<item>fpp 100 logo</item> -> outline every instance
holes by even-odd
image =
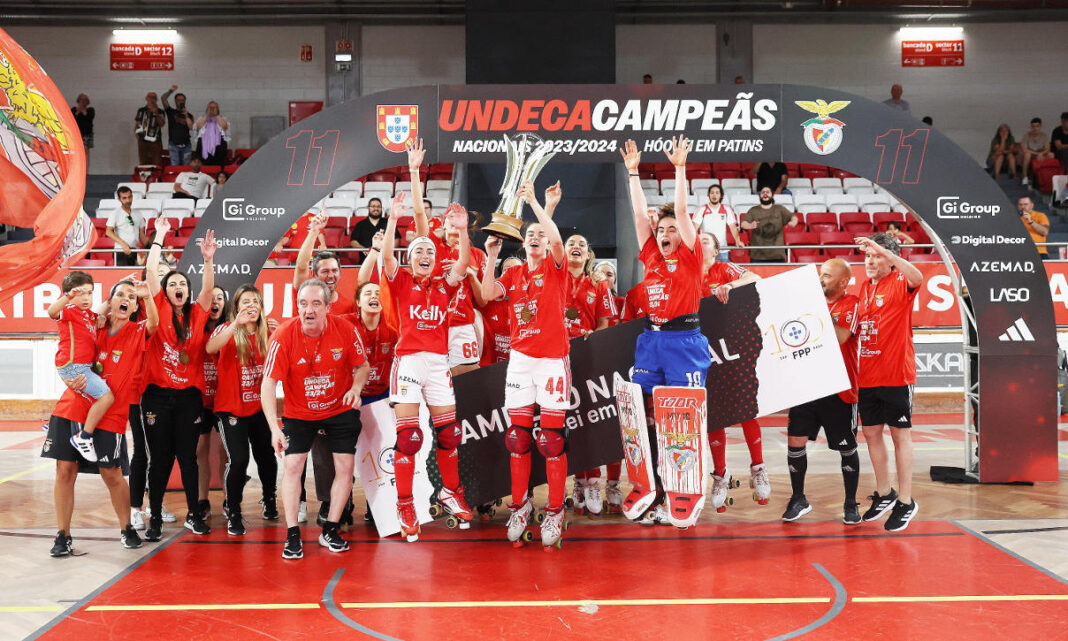
[[[964,201],[958,196],[942,196],[937,199],[936,204],[937,217],[941,219],[979,219],[987,214],[994,216],[1001,211],[1001,206],[988,204],[984,205],[974,204]]]
[[[280,218],[286,216],[286,209],[282,207],[260,207],[252,203],[246,202],[245,198],[225,198],[223,202],[223,219],[229,221],[248,222],[261,222],[272,218]]]

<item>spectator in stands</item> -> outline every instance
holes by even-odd
[[[1040,161],[1055,157],[1047,140],[1046,134],[1042,130],[1042,120],[1038,117],[1033,117],[1030,122],[1030,128],[1021,141],[1021,163],[1022,185],[1029,185],[1028,173],[1031,169],[1031,161]]]
[[[1054,129],[1051,135],[1050,144],[1051,149],[1056,158],[1061,162],[1062,166],[1068,167],[1068,111],[1061,113],[1061,126]]]
[[[78,95],[75,106],[71,108],[73,114],[83,141],[83,145],[85,149],[87,166],[89,161],[89,151],[93,146],[93,123],[95,116],[95,109],[89,105],[90,101],[88,95],[83,93]]]
[[[385,231],[387,223],[387,217],[383,215],[383,207],[380,198],[375,197],[368,200],[368,216],[356,224],[353,228],[350,239],[350,246],[354,248],[369,249],[374,235],[379,231]]]
[[[890,91],[892,97],[882,102],[884,104],[893,109],[897,109],[909,115],[911,114],[909,103],[901,98],[904,90],[900,84],[893,84]]]
[[[205,114],[198,119],[195,124],[196,134],[196,155],[202,158],[205,164],[221,166],[226,164],[228,142],[231,138],[231,133],[228,121],[222,116],[217,102],[212,101],[207,104]]]
[[[642,84],[653,84],[653,78],[651,74],[644,74],[642,78]]]
[[[131,188],[123,186],[116,191],[121,208],[111,212],[106,223],[105,234],[115,242],[122,252],[116,254],[115,266],[135,266],[144,262],[143,256],[137,255],[133,250],[145,248],[148,244],[148,240],[146,232],[146,222],[140,214],[132,211],[133,194]]]
[[[1021,196],[1018,201],[1018,210],[1022,220],[1033,240],[1042,259],[1045,260],[1049,259],[1047,246],[1039,243],[1045,243],[1050,227],[1050,222],[1046,215],[1033,209],[1034,203],[1030,196]]]
[[[202,162],[199,156],[190,159],[190,171],[182,172],[175,178],[173,198],[188,198],[197,200],[208,196],[208,190],[214,182],[210,175],[201,172]]]
[[[771,162],[757,162],[753,167],[751,171],[753,177],[757,179],[756,190],[758,193],[765,187],[771,188],[774,195],[785,193],[791,193],[786,188],[789,175],[787,166],[781,162],[769,163]]]
[[[798,222],[797,216],[782,205],[775,204],[772,189],[765,186],[759,192],[760,204],[751,208],[745,215],[743,221],[739,224],[742,228],[750,231],[750,262],[786,262],[786,249],[757,249],[762,246],[784,245],[783,227],[795,227]]]
[[[933,120],[931,116],[925,116],[921,119],[923,123],[924,123],[930,127],[933,127]]]
[[[220,170],[216,176],[215,181],[218,189],[227,182],[230,176],[225,170]]]
[[[736,214],[729,204],[723,202],[723,192],[720,184],[712,184],[707,191],[707,203],[696,211],[695,222],[699,227],[700,233],[709,233],[715,236],[719,247],[724,248],[728,245],[727,231],[729,231],[737,246],[741,247],[745,245],[738,230],[738,219]],[[719,258],[723,261],[727,260],[727,253],[725,249]]]
[[[915,243],[915,240],[910,236],[902,231],[900,222],[895,221],[890,221],[887,226],[886,233],[891,236],[897,241],[899,245],[910,245]]]
[[[1019,147],[1015,141],[1010,128],[1007,124],[1001,123],[991,141],[987,163],[988,167],[992,167],[995,180],[999,178],[1003,164],[1008,163],[1011,177],[1016,179],[1016,156],[1019,151]]]
[[[186,97],[182,92],[174,95],[175,104],[172,109],[167,99],[178,89],[178,85],[172,85],[169,90],[162,94],[162,101],[167,119],[170,159],[169,164],[181,166],[188,165],[192,156],[192,152],[190,131],[194,126],[193,116],[186,110]]]
[[[165,114],[158,106],[157,102],[158,98],[156,92],[150,92],[145,96],[146,104],[138,110],[135,116],[135,133],[138,143],[138,164],[162,166],[162,128],[165,123]]]

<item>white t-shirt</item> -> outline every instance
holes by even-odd
[[[146,225],[145,219],[137,212],[128,213],[121,209],[112,210],[109,216],[106,225],[113,228],[118,236],[132,248],[136,248],[140,247],[140,242],[139,230]]]
[[[197,199],[207,197],[209,187],[214,183],[213,178],[204,172],[182,172],[175,178],[175,185],[181,185],[184,190],[191,196]]]
[[[716,237],[722,249],[728,246],[727,230],[728,224],[738,225],[737,215],[730,205],[723,203],[713,206],[706,202],[702,207],[698,208],[694,221],[699,223],[699,232],[710,233]]]

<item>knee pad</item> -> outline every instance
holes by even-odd
[[[435,427],[437,442],[438,449],[451,450],[455,449],[462,443],[462,431],[458,422],[452,422],[440,427]]]
[[[567,441],[561,430],[549,429],[541,429],[538,434],[537,439],[537,449],[546,459],[558,457],[566,451]]]
[[[530,450],[533,440],[530,428],[525,428],[512,426],[507,429],[505,437],[507,451],[513,454],[527,454]]]
[[[406,455],[413,456],[421,449],[423,440],[422,429],[409,427],[398,430],[395,449]]]

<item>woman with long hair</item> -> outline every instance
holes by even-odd
[[[199,474],[198,489],[198,509],[201,518],[206,521],[210,515],[210,503],[209,499],[210,483],[213,471],[218,470],[221,476],[225,463],[225,450],[220,450],[213,469],[211,455],[212,432],[218,432],[217,421],[214,412],[214,402],[217,385],[217,371],[215,359],[209,352],[203,361],[204,379],[205,384],[202,390],[202,401],[204,410],[197,447],[197,458]],[[228,304],[228,294],[221,286],[215,286],[212,291],[212,300],[209,314],[204,326],[204,336],[211,336],[217,327],[224,322]]]

